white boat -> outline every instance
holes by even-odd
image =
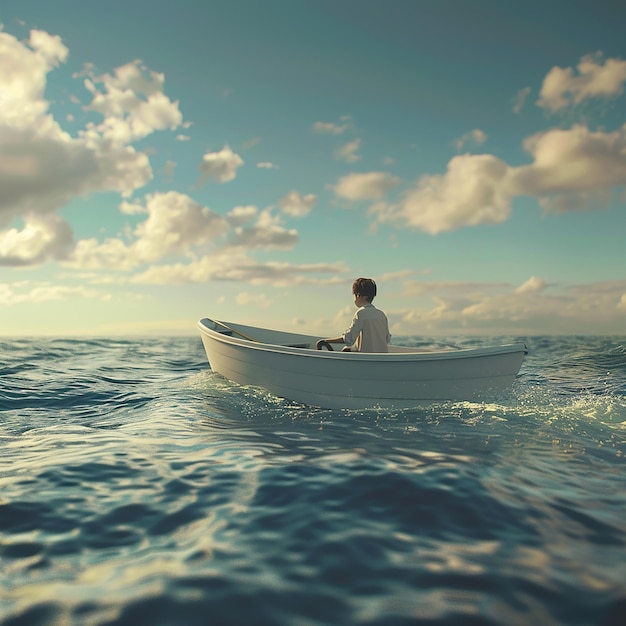
[[[203,318],[197,323],[211,369],[226,378],[239,384],[262,387],[277,396],[304,404],[331,409],[406,408],[439,401],[478,401],[492,398],[495,393],[511,386],[519,371],[527,349],[523,342],[481,348],[437,351],[425,351],[418,348],[390,345],[388,353],[366,353],[316,350],[316,342],[320,337],[292,333]]]

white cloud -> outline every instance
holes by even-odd
[[[68,56],[69,52],[68,48],[63,44],[60,36],[53,36],[44,31],[36,30],[30,30],[29,44],[31,48],[41,54],[45,59],[50,67],[58,66],[59,62],[65,62]]]
[[[122,201],[119,206],[120,212],[127,215],[133,215],[147,212],[146,211],[145,206],[138,201],[130,202],[126,201]]]
[[[235,179],[238,170],[244,163],[243,159],[237,154],[236,155],[227,144],[223,149],[217,152],[208,153],[204,154],[202,162],[199,167],[204,179],[209,179],[221,183],[229,182]]]
[[[221,281],[244,282],[257,285],[270,285],[278,287],[307,284],[314,285],[327,285],[343,281],[339,276],[347,271],[347,267],[342,263],[326,263],[296,265],[274,262],[260,263],[250,258],[239,248],[232,248],[214,253],[188,263],[179,263],[162,266],[154,266],[132,278],[131,282],[139,284],[171,284],[204,283],[211,281]]]
[[[127,143],[161,129],[174,127],[182,121],[177,103],[173,103],[162,93],[163,77],[142,67],[136,62],[116,69],[113,75],[87,79],[86,83],[94,99],[86,108],[103,114],[102,124],[91,123],[75,136],[68,135],[51,115],[44,95],[48,73],[66,60],[68,52],[60,38],[41,31],[33,31],[27,44],[6,33],[0,31],[0,57],[2,68],[0,75],[0,227],[9,228],[0,232],[0,264],[36,264],[51,259],[64,259],[72,236],[70,227],[58,217],[57,211],[76,197],[110,190],[128,196],[153,178],[148,157]]]
[[[129,89],[136,94],[141,94],[145,96],[150,96],[162,92],[164,84],[164,74],[150,71],[142,65],[140,60],[136,60],[115,69],[113,75],[103,75],[102,82],[109,88],[122,90]]]
[[[130,269],[142,263],[151,263],[175,254],[188,254],[193,248],[209,244],[226,234],[230,225],[225,218],[202,206],[184,194],[173,192],[147,195],[145,207],[135,203],[123,203],[120,208],[124,213],[131,214],[143,212],[148,214],[147,220],[139,223],[133,232],[135,240],[129,245],[119,239],[108,239],[101,243],[94,239],[85,239],[78,242],[70,260],[71,264],[78,267],[92,269],[104,268],[113,269]]]
[[[426,175],[421,177],[414,188],[408,191],[402,201],[397,205],[388,205],[379,211],[379,220],[397,222],[422,230],[431,234],[436,234],[466,226],[501,223],[509,217],[511,209],[511,195],[507,187],[508,165],[491,155],[472,155],[466,154],[455,157],[450,161],[446,175]]]
[[[303,195],[296,191],[292,190],[280,200],[280,206],[283,212],[294,217],[302,217],[306,215],[310,212],[317,202],[317,196],[313,194],[309,194]]]
[[[249,249],[254,248],[262,248],[266,249],[275,248],[291,249],[298,241],[298,232],[294,229],[287,229],[282,226],[279,216],[273,216],[270,209],[264,209],[258,216],[256,223],[252,226],[242,226],[235,229],[234,235],[230,240],[229,245],[234,246],[241,246]]]
[[[361,141],[360,139],[356,139],[352,141],[347,143],[335,150],[334,155],[336,159],[345,161],[351,163],[358,161],[361,157],[357,153],[360,148]]]
[[[229,223],[233,226],[239,226],[253,219],[258,213],[257,207],[253,205],[249,205],[245,206],[238,206],[234,208],[228,213],[226,217]]]
[[[257,163],[257,168],[262,169],[279,169],[279,166],[274,164],[270,162],[261,162]]]
[[[104,119],[99,125],[88,125],[88,130],[94,130],[106,140],[124,145],[145,137],[158,130],[175,129],[182,124],[182,115],[178,107],[178,102],[173,102],[163,93],[164,75],[146,69],[138,60],[115,69],[113,75],[107,74],[85,80],[85,86],[92,94],[93,100],[85,109],[96,111],[102,114]]]
[[[614,132],[593,132],[581,124],[567,130],[555,129],[530,137],[525,142],[525,149],[535,158],[532,164],[512,170],[513,190],[520,195],[535,195],[542,198],[542,204],[547,208],[559,212],[592,208],[598,201],[605,202],[612,189],[626,184],[626,126]]]
[[[351,129],[352,125],[350,116],[345,116],[341,118],[343,123],[337,124],[330,122],[324,122],[318,121],[313,124],[312,129],[315,132],[321,134],[340,135]]]
[[[0,233],[0,265],[13,266],[25,266],[43,262],[48,258],[65,258],[71,250],[73,243],[73,235],[68,223],[54,215],[41,216],[33,215],[26,220],[24,227],[20,230],[13,228]]]
[[[110,238],[100,243],[96,238],[80,239],[65,264],[71,267],[85,269],[129,270],[142,261],[133,252],[132,248],[119,238]]]
[[[533,159],[528,165],[513,167],[492,155],[459,155],[449,161],[445,175],[423,175],[398,204],[379,202],[369,209],[376,223],[388,222],[411,227],[433,234],[454,230],[462,227],[500,223],[510,218],[512,198],[519,196],[535,197],[545,210],[555,212],[596,209],[609,205],[615,193],[626,185],[626,125],[614,131],[592,130],[581,123],[568,129],[556,128],[533,135],[524,141],[524,147]],[[578,75],[571,69],[553,68],[544,81],[539,105],[555,110],[596,97],[612,97],[621,93],[626,83],[626,61],[608,59],[603,64],[601,55],[583,57],[577,68]],[[349,200],[369,199],[380,200],[383,194],[375,195],[362,191],[365,182],[351,176],[340,179],[335,188],[336,195]],[[461,149],[468,142],[481,143],[487,138],[483,131],[476,129],[457,140],[457,148]],[[514,109],[519,110],[530,90],[526,88],[518,93]]]
[[[196,202],[186,195],[172,191],[167,193],[152,194],[147,196],[146,209],[149,218],[134,229],[138,240],[133,244],[140,258],[146,261],[153,261],[173,254],[184,253],[192,247],[209,243],[225,234],[228,228],[228,223],[223,217]]]
[[[501,223],[510,217],[512,199],[517,196],[535,196],[542,207],[551,212],[559,212],[596,209],[607,205],[615,191],[626,184],[626,125],[614,132],[592,131],[582,125],[576,125],[569,129],[552,129],[525,139],[524,146],[534,160],[530,164],[517,167],[510,166],[493,155],[458,155],[449,161],[445,175],[423,175],[398,204],[381,202],[370,208],[378,223],[386,222],[418,229],[434,235],[463,227]],[[362,199],[366,194],[360,192],[360,180],[346,177],[335,188],[336,195],[352,200]]]
[[[354,201],[361,200],[378,200],[382,197],[400,182],[400,179],[388,173],[374,171],[367,173],[352,173],[340,178],[333,188],[335,195],[340,198]]]
[[[72,298],[95,299],[103,301],[110,300],[110,294],[96,290],[87,288],[81,286],[75,287],[44,284],[33,284],[26,282],[20,282],[11,284],[0,284],[0,301],[7,306],[27,303],[32,304],[39,304],[52,301],[66,300]]]
[[[415,296],[416,300],[407,311],[386,311],[390,319],[400,319],[402,332],[408,334],[416,333],[448,331],[471,333],[509,333],[522,334],[538,331],[552,333],[597,332],[597,328],[618,328],[626,322],[626,308],[621,307],[626,281],[618,281],[585,285],[555,286],[549,291],[545,290],[538,279],[532,277],[520,287],[515,288],[506,284],[434,283],[428,284],[428,288],[415,294],[410,290],[406,292],[405,299]]]
[[[585,55],[580,61],[575,70],[571,67],[563,68],[554,66],[544,79],[537,104],[542,107],[553,111],[557,111],[569,106],[580,104],[584,101],[593,98],[609,98],[617,96],[623,92],[626,81],[626,61],[614,58],[606,59],[603,63],[603,56],[601,52],[594,55]]]
[[[511,293],[504,293],[478,301],[462,311],[463,318],[482,325],[492,323],[504,323],[508,320],[519,325],[529,323],[536,327],[542,327],[552,332],[569,332],[584,320],[592,327],[607,323],[616,324],[620,314],[616,305],[619,293],[624,287],[624,281],[611,283],[598,283],[591,285],[576,285],[563,288],[548,295],[541,290],[516,290]]]
[[[531,92],[531,87],[525,87],[518,91],[516,95],[513,99],[513,113],[520,113],[525,104],[526,100]]]
[[[50,123],[50,118],[45,116],[49,105],[44,98],[47,73],[67,56],[58,51],[56,57],[50,59],[50,46],[43,46],[41,36],[35,37],[43,47],[48,48],[48,53],[42,52],[32,44],[28,45],[19,41],[10,34],[0,31],[0,57],[2,64],[2,72],[0,72],[0,118],[2,126],[15,129],[23,129],[34,126],[34,122]]]
[[[235,268],[239,266],[247,268],[257,266],[247,255],[251,249],[291,249],[298,241],[298,231],[283,227],[280,215],[273,215],[271,207],[260,212],[255,205],[237,206],[224,217],[199,204],[186,195],[172,191],[148,195],[144,204],[138,201],[120,203],[120,211],[127,215],[148,215],[128,235],[132,241],[127,242],[120,238],[110,238],[100,242],[94,238],[79,240],[66,264],[71,267],[93,270],[101,269],[130,271],[142,265],[151,264],[151,268],[130,279],[134,282],[165,283],[174,282],[195,282],[211,277],[218,280],[230,275],[237,281]],[[157,262],[176,256],[185,256],[192,260],[158,267]],[[202,263],[196,260],[199,254],[204,254]],[[190,273],[184,278],[185,271]]]
[[[533,276],[517,288],[515,290],[516,293],[535,293],[543,291],[547,285],[546,281],[538,278]]]
[[[455,143],[456,149],[460,152],[464,148],[466,144],[471,143],[475,145],[481,145],[487,140],[487,136],[485,132],[479,129],[474,129],[456,140]]]
[[[137,153],[133,147],[105,145],[96,140],[72,139],[49,119],[41,119],[42,125],[38,128],[26,129],[0,128],[0,225],[17,215],[52,212],[64,205],[73,197],[100,191],[117,191],[125,195],[146,184],[153,175],[146,154]]]

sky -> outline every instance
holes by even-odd
[[[359,276],[375,278],[379,288],[374,304],[386,311],[393,335],[626,335],[626,321],[626,5],[620,0],[565,0],[510,2],[499,0],[188,0],[166,1],[2,0],[0,7],[0,336],[67,336],[196,335],[196,321],[205,317],[326,336],[342,333],[355,311],[350,284]]]

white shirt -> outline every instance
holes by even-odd
[[[357,309],[350,327],[344,332],[343,337],[346,344],[352,347],[352,350],[360,352],[388,352],[388,344],[391,338],[389,331],[387,316],[380,310],[371,303]]]

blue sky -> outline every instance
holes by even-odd
[[[626,334],[626,46],[622,40],[626,9],[612,1],[506,2],[502,1],[234,0],[227,2],[110,2],[3,0],[0,16],[0,335],[60,335],[194,334],[196,320],[203,316],[327,335],[343,331],[354,311],[349,287],[356,276],[372,276],[380,286],[377,303],[388,315],[394,335],[449,335]]]

